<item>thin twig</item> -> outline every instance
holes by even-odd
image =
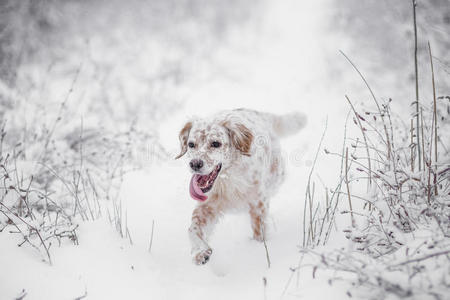
[[[34,226],[30,224],[22,218],[17,214],[15,213],[9,208],[7,206],[0,202],[0,205],[7,209],[9,213],[10,213],[16,217],[23,223],[27,225],[31,230],[35,232],[39,239],[40,239],[41,243],[45,250],[47,255],[49,264],[52,265],[52,262],[48,246],[45,243],[38,229]]]
[[[385,142],[387,146],[388,160],[390,157],[391,153],[392,149],[391,149],[389,136],[388,132],[384,118],[384,113],[383,113],[376,97],[368,82],[360,71],[357,67],[343,51],[339,50],[340,52],[347,60],[353,67],[360,76],[368,89],[377,107],[380,116],[382,120],[383,125],[386,137],[386,141]]]
[[[346,148],[345,163],[345,179],[347,191],[348,198],[350,211],[352,228],[353,227],[355,227],[355,220],[354,218],[350,191],[348,177],[348,148]]]
[[[416,99],[415,103],[416,109],[416,136],[418,156],[418,167],[420,172],[421,170],[421,149],[420,145],[419,116],[419,95],[418,72],[418,60],[417,53],[418,55],[417,38],[417,34],[416,11],[416,7],[417,5],[416,0],[412,0],[413,12],[414,37],[414,55],[415,77],[415,85]]]
[[[421,145],[422,154],[422,158],[423,168],[425,172],[426,163],[427,159],[426,160],[426,155],[424,139],[424,130],[423,113],[423,107],[420,107],[420,120],[421,124],[420,125],[421,135],[421,139],[422,147]]]
[[[87,292],[87,288],[85,288],[85,290],[84,294],[75,298],[74,300],[80,300],[86,298],[88,294]]]
[[[413,122],[414,122],[412,118],[411,117],[410,134],[410,143],[411,147],[410,160],[411,173],[415,172],[414,171],[415,161],[415,157],[414,153],[415,153],[414,137],[414,127]]]
[[[324,129],[317,149],[315,155],[312,166],[309,173],[306,191],[305,194],[304,206],[303,215],[303,247],[307,246],[308,240],[305,238],[307,237],[306,232],[306,210],[308,201],[308,195],[310,191],[311,179],[317,160],[327,129],[328,123],[328,117],[326,120]]]
[[[404,265],[416,262],[418,262],[434,257],[449,254],[450,252],[450,250],[445,250],[443,251],[434,253],[417,258],[409,260],[396,264],[390,267],[395,267]]]
[[[153,241],[154,229],[154,225],[155,223],[153,218],[152,222],[152,226],[150,240],[149,248],[148,250],[150,254],[151,252]]]
[[[436,94],[435,79],[433,62],[433,58],[431,50],[430,42],[428,40],[428,45],[430,61],[432,79],[433,99],[433,113],[434,135],[434,139],[435,145],[434,149],[435,159],[434,166],[435,164],[434,181],[434,186],[435,186],[434,190],[436,197],[438,194],[438,188],[436,183],[437,179],[437,174],[438,154],[438,150],[437,145],[438,139],[437,130],[438,132],[437,125],[437,111]],[[432,148],[432,142],[429,147]],[[430,161],[431,159],[431,154],[430,156]]]
[[[271,267],[271,263],[269,255],[268,248],[266,243],[265,234],[265,227],[263,223],[261,223],[261,227],[262,233],[263,242],[265,250],[267,263],[269,269]]]
[[[369,178],[369,185],[371,185],[372,181],[372,174],[371,163],[370,154],[368,146],[367,139],[364,128],[361,123],[361,121],[352,103],[347,95],[345,95],[346,98],[351,107],[357,121],[362,134],[365,142],[368,164],[369,174],[368,172]]]

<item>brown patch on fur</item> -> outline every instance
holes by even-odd
[[[265,209],[264,204],[260,201],[259,201],[256,207],[254,205],[250,205],[250,209],[249,211],[251,219],[251,223],[253,232],[253,237],[254,239],[259,241],[263,241],[265,237]]]
[[[244,155],[250,156],[251,145],[254,137],[252,133],[245,125],[238,123],[233,124],[229,121],[225,121],[222,125],[228,130],[231,142],[234,146],[237,149]]]
[[[189,133],[192,127],[192,122],[187,122],[181,130],[179,134],[179,136],[181,151],[179,155],[174,158],[177,159],[183,156],[187,151],[187,143],[189,135]]]
[[[198,132],[199,134],[197,143],[201,141],[205,141],[206,139],[207,134],[205,129],[200,130]]]
[[[271,165],[271,166],[270,170],[271,174],[276,174],[279,164],[278,166],[278,161],[276,160],[274,160]]]
[[[214,220],[216,216],[215,211],[210,207],[205,205],[203,206],[197,207],[193,212],[192,218],[192,222],[200,227],[200,228],[205,226],[209,223],[207,222]]]
[[[206,205],[199,205],[193,212],[192,217],[192,221],[191,225],[189,229],[190,234],[202,241],[203,244],[207,246],[208,230],[210,230],[212,225],[216,224],[218,217],[218,212],[210,206]]]

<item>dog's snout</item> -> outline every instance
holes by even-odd
[[[203,166],[203,161],[199,159],[194,159],[190,161],[190,167],[195,171],[199,171]]]

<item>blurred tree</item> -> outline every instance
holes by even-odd
[[[358,0],[334,0],[335,12],[335,19],[332,23],[344,35],[348,37],[353,41],[350,47],[350,56],[359,56],[364,58],[359,60],[364,68],[375,80],[393,73],[396,83],[396,88],[410,88],[410,84],[414,79],[414,70],[413,59],[414,55],[413,40],[412,0],[397,1],[379,0],[362,1]],[[448,80],[444,80],[450,73],[450,57],[447,52],[450,47],[450,0],[435,0],[429,1],[417,0],[417,9],[418,41],[419,63],[419,80],[426,85],[430,82],[429,73],[429,65],[427,41],[430,41],[435,58],[436,77],[438,81],[438,90],[448,90],[450,85]]]

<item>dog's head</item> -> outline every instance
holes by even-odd
[[[186,123],[180,132],[179,137],[181,149],[180,154],[175,158],[177,159],[186,154],[189,168],[193,174],[190,185],[190,193],[193,198],[200,201],[205,201],[207,198],[206,194],[212,189],[217,178],[220,172],[228,169],[241,155],[250,156],[251,147],[253,139],[253,133],[243,124],[238,120],[228,119],[223,121],[210,121],[202,120],[190,121]]]

